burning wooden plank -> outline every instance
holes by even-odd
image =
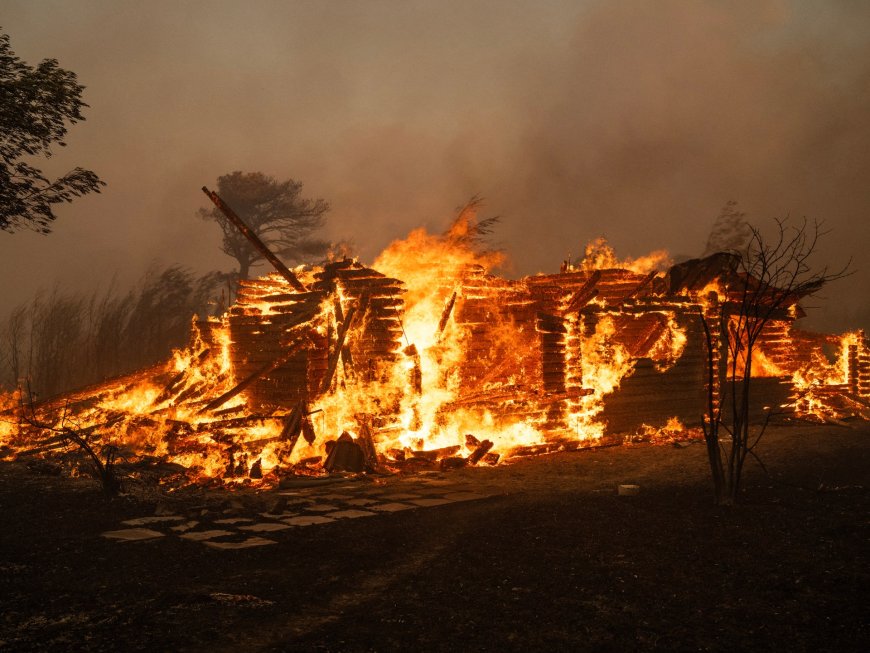
[[[306,333],[298,338],[286,348],[283,354],[276,359],[259,369],[244,379],[229,390],[206,404],[200,411],[200,413],[208,412],[218,408],[250,386],[255,381],[261,377],[275,370],[288,362],[291,358],[297,354],[308,341],[308,334]]]
[[[468,456],[467,461],[469,465],[474,466],[490,451],[495,444],[489,440],[482,440],[472,453]]]
[[[440,338],[445,329],[454,307],[458,293],[454,291],[451,296],[441,315],[436,332],[437,338]]]
[[[581,287],[570,296],[562,313],[564,315],[575,313],[582,308],[598,294],[598,290],[595,287],[601,278],[601,270],[595,270],[589,277]]]
[[[356,307],[351,307],[348,311],[337,332],[336,341],[333,352],[329,355],[329,361],[327,370],[324,376],[320,390],[323,393],[327,392],[332,384],[332,380],[335,373],[338,362],[340,358],[345,339],[352,323],[356,312]]]
[[[364,416],[359,423],[359,427],[360,435],[358,439],[363,451],[365,466],[370,469],[375,469],[378,464],[378,456],[376,447],[368,420]]]

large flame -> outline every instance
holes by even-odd
[[[547,313],[531,299],[531,281],[507,282],[487,274],[503,260],[498,252],[481,251],[473,237],[473,222],[466,213],[442,236],[419,229],[389,245],[372,265],[381,275],[404,283],[402,297],[382,302],[388,318],[400,326],[399,350],[383,358],[375,371],[364,375],[345,358],[340,336],[354,343],[365,339],[373,328],[363,302],[341,279],[311,307],[311,314],[281,330],[282,347],[331,348],[328,356],[306,359],[303,375],[319,371],[303,402],[262,411],[244,375],[234,368],[232,319],[244,317],[259,336],[302,303],[306,293],[295,293],[278,274],[250,282],[250,298],[221,317],[193,323],[190,344],[157,369],[106,383],[101,387],[29,408],[20,390],[0,395],[0,444],[12,453],[69,445],[63,434],[70,429],[90,433],[97,445],[114,447],[132,456],[155,456],[184,467],[194,479],[230,481],[275,480],[277,472],[320,473],[331,442],[344,432],[360,443],[369,437],[383,466],[430,453],[460,461],[479,460],[486,451],[490,461],[542,445],[574,446],[599,440],[605,435],[604,399],[632,374],[639,358],[651,359],[660,373],[672,368],[687,349],[687,330],[676,311],[708,311],[728,296],[718,279],[685,295],[672,310],[662,301],[646,310],[623,311],[670,260],[664,251],[634,260],[620,260],[602,238],[589,243],[580,265],[563,264],[563,272],[581,285],[575,293],[566,291]],[[861,333],[845,334],[837,360],[831,364],[817,351],[796,371],[758,346],[753,350],[752,367],[755,376],[791,376],[807,412],[820,411],[817,388],[847,384],[850,346],[865,346]],[[608,270],[625,271],[613,276],[622,296],[602,298],[584,290]],[[324,276],[326,267],[298,268],[294,272],[309,288]],[[493,308],[474,320],[457,312],[477,302]],[[671,437],[684,428],[675,417],[655,437]],[[561,378],[548,380],[548,355],[557,357]],[[294,418],[305,436],[285,437]],[[517,318],[538,311],[538,323]]]
[[[634,259],[630,258],[620,260],[613,249],[604,237],[599,237],[589,242],[585,247],[583,259],[576,265],[569,262],[565,265],[568,271],[578,270],[591,271],[605,269],[623,269],[642,274],[663,270],[673,263],[667,251],[663,250],[656,250],[646,255]]]

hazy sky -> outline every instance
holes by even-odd
[[[676,255],[700,255],[712,222],[726,201],[733,198],[757,225],[785,215],[823,219],[832,232],[821,245],[820,265],[854,257],[855,276],[827,291],[809,325],[822,328],[870,327],[870,152],[870,2],[703,1],[353,2],[161,2],[0,0],[0,24],[18,55],[31,64],[50,57],[77,73],[90,109],[44,169],[60,173],[77,165],[93,169],[109,184],[103,192],[60,207],[53,235],[0,232],[0,266],[5,309],[43,288],[89,289],[116,276],[121,286],[134,282],[151,262],[182,263],[198,271],[233,268],[233,261],[219,252],[219,231],[195,216],[207,201],[199,189],[230,170],[256,171],[304,182],[306,194],[331,201],[328,237],[353,240],[363,261],[370,262],[387,243],[419,225],[440,231],[469,196],[486,198],[485,214],[503,216],[497,237],[513,262],[510,275],[557,271],[560,261],[596,236],[605,235],[623,257],[665,247]]]

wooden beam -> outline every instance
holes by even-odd
[[[327,392],[331,385],[344,343],[345,338],[356,313],[356,307],[352,306],[348,310],[344,320],[340,326],[337,335],[335,348],[329,358],[329,365],[321,387],[321,393]]]
[[[290,344],[288,348],[281,356],[261,367],[248,376],[231,389],[208,403],[198,412],[201,414],[215,409],[221,406],[247,388],[255,381],[261,377],[273,371],[289,361],[292,357],[298,354],[306,340],[308,340],[308,333],[298,338]]]
[[[296,444],[303,429],[303,423],[305,411],[305,399],[300,399],[287,417],[283,428],[279,437],[280,440],[290,442],[286,455],[289,456]]]
[[[443,309],[436,333],[437,339],[439,339],[445,328],[453,310],[457,296],[457,292],[455,290],[452,294],[450,299],[444,309]]]
[[[358,441],[361,445],[364,454],[366,467],[374,470],[378,464],[377,452],[372,433],[366,415],[361,419],[359,419],[359,436]]]
[[[308,290],[299,280],[262,241],[216,193],[203,186],[202,190],[216,206],[230,221],[273,266],[291,285],[295,289],[300,292],[308,292]]]
[[[583,307],[597,295],[599,291],[595,288],[601,277],[601,270],[595,270],[582,286],[571,296],[565,309],[562,315],[567,315],[577,311]]]

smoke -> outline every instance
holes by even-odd
[[[154,258],[201,269],[230,269],[233,262],[219,253],[219,233],[194,217],[205,201],[198,188],[235,169],[304,181],[306,196],[327,198],[333,206],[326,236],[353,241],[368,263],[391,241],[420,226],[440,233],[467,198],[479,194],[487,200],[481,214],[503,216],[496,237],[514,263],[510,273],[553,272],[568,254],[579,255],[586,241],[604,235],[623,259],[666,247],[675,256],[700,254],[723,204],[735,199],[749,222],[763,227],[786,215],[824,220],[831,232],[820,244],[819,266],[855,257],[856,274],[829,289],[809,323],[828,330],[870,325],[870,268],[861,261],[870,233],[870,4],[858,2],[660,2],[255,3],[211,2],[128,4],[6,1],[3,22],[16,52],[30,63],[54,56],[86,85],[87,121],[72,128],[67,148],[48,163],[61,171],[77,165],[91,167],[110,183],[104,193],[63,208],[54,234],[44,239],[31,234],[0,235],[0,266],[13,304],[56,282],[92,287],[115,273],[133,282]]]

